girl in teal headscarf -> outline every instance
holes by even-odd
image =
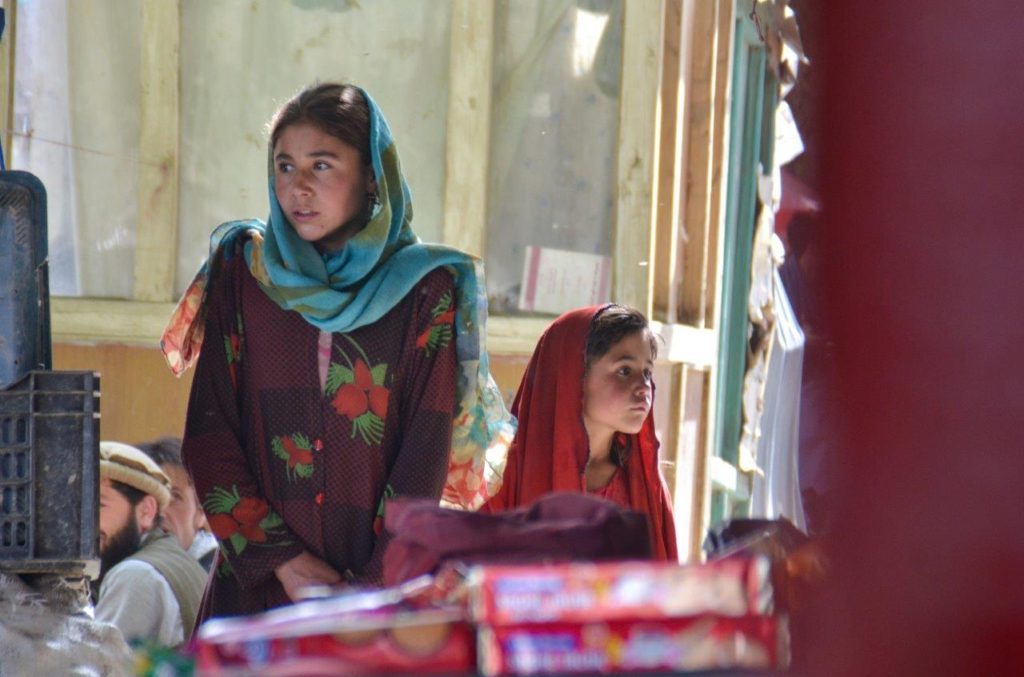
[[[220,226],[212,235],[210,256],[178,305],[162,340],[162,349],[176,375],[197,362],[182,453],[221,547],[217,569],[205,596],[201,617],[250,613],[288,602],[304,584],[334,584],[343,578],[376,583],[386,537],[379,529],[385,499],[395,495],[432,496],[449,505],[475,510],[497,492],[514,424],[490,376],[485,345],[486,298],[481,261],[452,248],[422,244],[411,228],[412,204],[391,133],[378,107],[366,92],[350,85],[324,84],[306,89],[283,106],[271,123],[268,221],[233,221]]]

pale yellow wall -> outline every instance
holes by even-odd
[[[188,372],[179,379],[174,377],[166,366],[159,349],[111,344],[88,345],[57,343],[53,347],[53,368],[57,370],[92,370],[101,374],[101,438],[134,443],[142,442],[164,435],[180,436],[183,429],[192,372]]]

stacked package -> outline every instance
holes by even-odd
[[[575,672],[604,673],[723,669],[777,669],[788,665],[788,637],[784,615],[778,613],[773,600],[770,561],[764,556],[732,557],[696,567],[650,562],[581,563],[538,566],[484,566],[475,568],[470,577],[471,612],[478,629],[478,670],[485,676]]]
[[[462,606],[441,603],[437,579],[422,577],[399,587],[377,591],[351,592],[322,599],[312,599],[255,616],[212,620],[201,626],[196,649],[197,668],[200,675],[300,675],[461,674],[472,673],[475,668],[474,633]]]

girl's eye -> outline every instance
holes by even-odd
[[[279,173],[289,173],[292,169],[292,164],[283,162],[278,164],[278,169]]]
[[[618,371],[619,375],[624,376],[629,376],[632,372],[631,368],[629,367],[621,367]]]
[[[328,169],[329,165],[324,161],[317,161],[314,165],[314,169],[321,170]]]

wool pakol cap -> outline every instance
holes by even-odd
[[[122,443],[110,441],[100,441],[100,476],[126,484],[154,497],[163,511],[171,500],[171,481],[156,462],[140,449]]]

